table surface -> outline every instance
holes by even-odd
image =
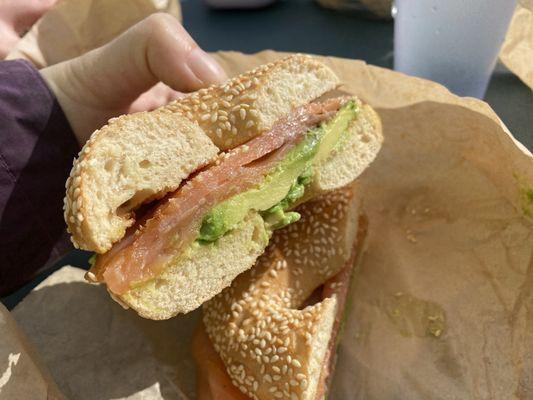
[[[321,8],[312,0],[294,0],[280,1],[269,7],[256,10],[211,10],[200,0],[186,0],[181,2],[183,11],[184,25],[199,44],[207,51],[230,50],[252,53],[267,49],[282,51],[327,55],[364,60],[370,64],[391,68],[393,60],[393,22],[370,20],[354,14],[346,14]],[[533,150],[533,132],[529,133],[533,124],[533,92],[514,75],[502,65],[498,65],[493,75],[485,98],[518,140]],[[64,265],[69,264],[86,268],[89,252],[73,251],[30,283],[13,294],[1,300],[9,309],[14,306],[34,287],[52,272]]]

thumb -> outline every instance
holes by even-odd
[[[74,59],[45,68],[41,72],[49,85],[56,95],[75,131],[79,130],[83,136],[102,124],[111,117],[127,112],[134,101],[143,93],[160,81],[176,91],[187,92],[196,90],[213,83],[219,83],[226,79],[225,73],[215,60],[200,48],[176,19],[168,14],[155,13],[138,23],[109,43]]]
[[[120,103],[124,104],[132,101],[155,84],[160,81],[177,91],[184,92],[194,91],[213,83],[217,83],[226,79],[225,73],[212,57],[200,49],[183,27],[173,16],[157,12],[134,26],[107,45],[78,58],[72,67],[81,84],[109,104]]]
[[[156,13],[146,18],[106,45],[71,61],[71,75],[76,78],[78,88],[95,96],[102,106],[126,106],[141,94],[160,81],[177,91],[184,92],[194,91],[213,83],[217,83],[226,79],[225,73],[212,57],[199,48],[177,19],[166,13]]]

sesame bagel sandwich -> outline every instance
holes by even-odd
[[[65,218],[75,246],[96,252],[86,279],[105,284],[112,297],[123,305],[132,308],[141,316],[152,319],[164,319],[193,310],[229,286],[235,277],[253,266],[268,244],[273,231],[298,220],[299,214],[292,209],[298,204],[352,182],[371,162],[379,151],[382,141],[380,121],[373,109],[353,96],[335,92],[340,81],[328,67],[309,56],[297,55],[258,68],[229,80],[225,84],[201,90],[153,111],[121,116],[112,120],[92,135],[75,161],[66,185]]]
[[[361,254],[366,230],[366,220],[359,212],[359,199],[352,187],[327,194],[297,207],[302,219],[288,227],[275,232],[270,245],[254,267],[237,277],[229,287],[203,305],[203,323],[196,332],[193,342],[193,352],[197,365],[198,375],[197,386],[198,400],[226,399],[231,400],[275,400],[279,399],[322,400],[327,394],[331,381],[335,360],[336,348],[345,311],[352,272],[357,257]]]

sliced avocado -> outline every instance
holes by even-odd
[[[96,253],[95,253],[91,255],[88,261],[89,264],[91,268],[94,267],[95,263],[96,263],[97,255]]]
[[[304,137],[266,177],[258,186],[236,195],[212,208],[203,220],[197,240],[201,242],[210,242],[215,241],[238,224],[252,209],[260,212],[271,229],[278,229],[296,221],[300,218],[298,213],[291,211],[287,211],[292,204],[304,194],[305,188],[311,180],[312,165],[328,157],[331,152],[339,142],[351,121],[356,118],[358,110],[355,101],[348,101],[336,114],[331,120],[314,129],[309,130]]]
[[[216,240],[239,223],[252,210],[263,211],[272,207],[285,198],[291,187],[316,153],[316,147],[317,138],[313,134],[303,140],[289,152],[286,156],[272,172],[268,174],[260,185],[234,196],[212,208],[208,214],[204,217],[200,231],[199,241],[212,241]]]
[[[358,105],[355,101],[350,100],[337,112],[333,119],[326,123],[324,127],[327,131],[322,139],[317,153],[313,161],[314,165],[328,158],[333,150],[337,150],[343,144],[345,136],[344,134],[349,126],[351,121],[355,120],[359,111]]]

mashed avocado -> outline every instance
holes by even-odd
[[[260,185],[234,196],[212,208],[203,220],[198,239],[201,243],[215,241],[238,224],[252,210],[259,211],[271,229],[278,229],[298,220],[301,216],[296,212],[287,210],[304,194],[306,185],[310,184],[313,164],[326,158],[339,141],[351,121],[356,118],[358,110],[355,101],[348,101],[331,120],[314,129],[308,131],[301,142],[292,149],[273,171],[268,174]]]

